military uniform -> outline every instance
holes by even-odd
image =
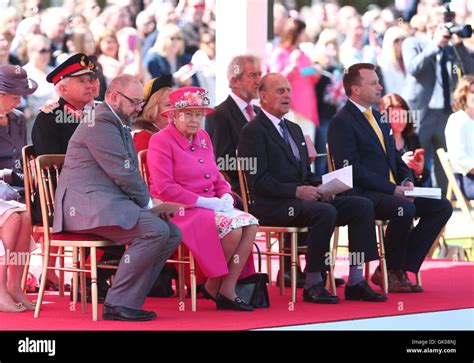
[[[32,131],[32,139],[35,151],[37,155],[50,154],[65,154],[67,149],[68,144],[71,137],[75,131],[81,120],[82,112],[69,103],[61,97],[57,103],[53,105],[53,110],[51,106],[43,109],[37,116]]]

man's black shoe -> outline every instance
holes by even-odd
[[[336,288],[337,287],[341,286],[345,284],[345,280],[341,278],[337,278],[336,276],[335,281]],[[321,272],[321,275],[323,279],[323,284],[326,285],[326,282],[328,274],[327,272]]]
[[[297,288],[303,288],[305,283],[306,275],[305,273],[301,271],[300,267],[297,267]],[[284,280],[285,287],[291,287],[291,269],[289,268],[285,269]],[[277,286],[279,286],[280,271],[278,271],[277,280]]]
[[[140,310],[132,309],[124,307],[116,306],[111,306],[107,304],[104,304],[102,315],[102,319],[107,320],[133,321],[147,321],[155,319],[157,316],[155,312],[149,311]]]
[[[370,302],[383,302],[387,300],[387,296],[383,294],[380,294],[374,291],[364,279],[356,285],[352,286],[346,285],[345,290],[345,300],[360,300]]]
[[[324,287],[323,283],[321,282],[308,289],[303,289],[303,300],[307,302],[317,303],[324,304],[334,304],[340,301],[339,297],[336,295],[331,295]]]

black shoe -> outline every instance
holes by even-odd
[[[212,296],[205,288],[205,284],[201,285],[201,291],[205,299],[209,299],[213,301],[214,302],[216,302],[216,297]]]
[[[132,321],[147,321],[155,319],[157,317],[156,313],[151,311],[137,310],[124,307],[116,306],[111,306],[107,304],[104,304],[102,315],[103,320],[109,320]]]
[[[383,294],[380,294],[374,291],[364,279],[356,285],[350,286],[346,285],[345,290],[345,300],[360,300],[370,302],[383,302],[387,300],[387,296]]]
[[[305,273],[301,271],[300,267],[297,267],[297,288],[303,288],[305,283],[306,275]],[[290,268],[286,269],[285,267],[284,282],[285,287],[291,287],[291,270]],[[280,271],[278,271],[277,280],[277,285],[279,286]]]
[[[336,287],[337,287],[341,286],[345,284],[345,280],[341,278],[337,278],[337,276],[335,279],[335,283]],[[323,279],[323,283],[325,287],[326,283],[326,282],[328,274],[327,272],[321,272],[321,275]]]
[[[250,305],[244,302],[240,297],[236,297],[233,301],[218,293],[216,297],[216,305],[218,310],[227,310],[248,311],[253,311],[253,307]]]
[[[341,302],[337,295],[331,295],[324,287],[323,283],[321,282],[308,289],[303,289],[303,300],[307,302],[317,303],[324,304],[333,304]]]

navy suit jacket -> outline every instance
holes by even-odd
[[[328,131],[328,144],[337,169],[350,165],[353,165],[353,189],[346,194],[358,195],[367,191],[375,191],[393,195],[396,186],[389,179],[389,171],[392,170],[398,186],[406,179],[413,180],[412,173],[401,158],[401,153],[396,149],[394,140],[391,134],[391,128],[387,118],[382,119],[378,111],[373,110],[374,117],[382,131],[385,142],[387,154],[383,149],[375,132],[364,115],[351,101],[347,101],[344,107],[340,109],[332,119]]]
[[[257,162],[255,173],[246,172],[250,193],[254,204],[250,210],[263,224],[286,225],[292,225],[294,220],[300,213],[302,200],[296,198],[296,187],[303,185],[319,185],[321,180],[311,172],[308,153],[304,137],[301,128],[295,123],[286,120],[289,131],[299,150],[301,162],[296,159],[291,150],[273,124],[263,112],[259,112],[253,121],[249,122],[243,129],[239,139],[238,150],[238,158],[254,158]]]

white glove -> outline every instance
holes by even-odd
[[[227,207],[226,211],[233,209],[234,203],[234,199],[231,194],[227,193],[225,193],[219,198],[226,203],[226,207]]]
[[[196,207],[200,207],[213,210],[216,211],[221,211],[223,212],[229,210],[233,208],[229,208],[229,203],[216,197],[209,198],[207,197],[198,197],[197,201],[196,202]]]

